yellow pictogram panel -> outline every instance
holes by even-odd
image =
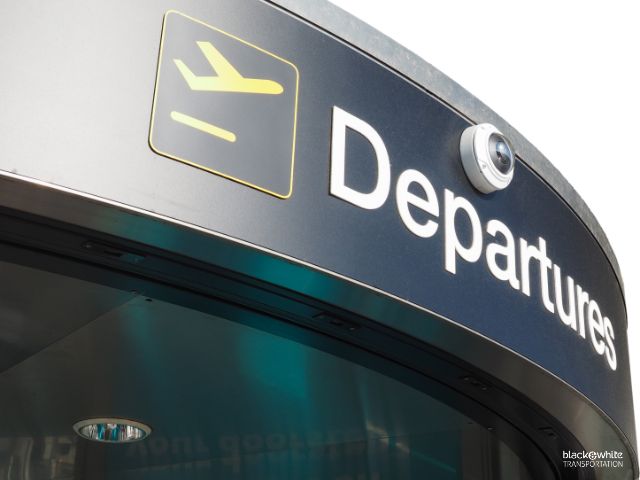
[[[231,64],[210,42],[198,41],[196,43],[217,75],[213,76],[196,76],[181,59],[173,59],[176,65],[191,90],[211,92],[227,92],[257,94],[283,94],[283,86],[273,80],[248,78],[243,77]],[[235,142],[237,137],[234,133],[209,123],[179,112],[171,112],[171,118],[176,121],[231,142]]]
[[[295,152],[299,73],[294,64],[264,49],[205,23],[178,12],[170,11],[165,14],[150,131],[150,145],[155,152],[193,167],[216,174],[281,198],[288,198],[292,193]]]

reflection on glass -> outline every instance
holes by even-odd
[[[10,304],[12,315],[25,325],[16,341],[28,342],[32,325],[46,325],[52,317],[46,305],[34,309],[31,295],[15,295],[37,284],[40,301],[55,303],[56,319],[73,318],[81,327],[39,350],[0,374],[0,480],[73,480],[79,479],[136,480],[189,480],[218,478],[228,480],[526,480],[551,478],[546,473],[531,475],[532,460],[524,461],[488,429],[429,394],[429,383],[419,390],[352,361],[247,325],[263,325],[278,320],[240,309],[224,318],[156,300],[127,299],[113,289],[14,265],[7,269],[0,261],[0,279],[7,287],[0,295],[0,312]],[[91,442],[73,434],[72,426],[80,416],[86,417],[109,414],[138,419],[152,426],[154,432],[143,440],[121,445]],[[100,440],[136,439],[142,434],[114,420],[82,425],[81,434]],[[68,288],[69,301],[61,302]],[[10,270],[11,278],[1,276]]]

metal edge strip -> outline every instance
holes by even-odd
[[[475,124],[487,122],[493,124],[509,138],[514,145],[520,159],[540,177],[562,198],[581,220],[599,244],[612,266],[618,280],[624,299],[624,284],[619,264],[605,232],[583,199],[551,162],[521,134],[505,120],[456,82],[402,45],[327,0],[262,0],[276,5],[334,35],[373,57],[417,84],[434,95]]]

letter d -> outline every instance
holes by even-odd
[[[331,194],[353,204],[365,209],[377,209],[384,204],[388,196],[390,188],[390,163],[388,153],[381,137],[370,125],[336,106],[333,106],[331,157],[330,190]],[[377,183],[372,192],[360,192],[345,185],[345,171],[346,135],[347,127],[363,135],[370,143],[374,149],[377,165]]]

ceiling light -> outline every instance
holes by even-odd
[[[148,436],[151,432],[151,427],[135,421],[117,418],[94,418],[77,422],[73,426],[74,431],[80,436],[86,439],[99,442],[110,443],[124,443],[142,440]]]

